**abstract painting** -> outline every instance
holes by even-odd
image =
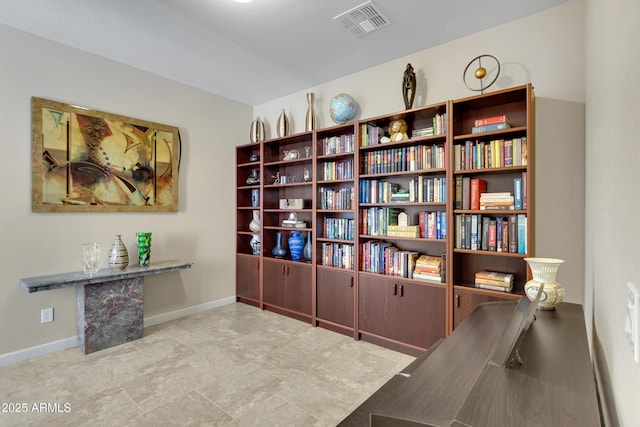
[[[178,168],[181,149],[178,128],[39,98],[32,96],[32,212],[176,212],[178,208]]]

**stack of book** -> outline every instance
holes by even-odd
[[[479,206],[480,210],[514,210],[514,196],[509,192],[490,192],[486,193],[481,193],[480,196]]]
[[[510,273],[504,273],[488,271],[482,271],[475,273],[475,286],[479,288],[487,289],[504,292],[511,292],[513,287],[513,282],[514,276]]]
[[[307,226],[306,222],[300,220],[294,219],[287,219],[282,221],[282,226],[284,227],[299,228],[306,228]]]
[[[412,130],[411,137],[414,138],[424,137],[429,136],[433,136],[434,134],[434,128],[431,126],[432,127],[428,127],[417,129]]]
[[[410,194],[408,190],[400,188],[397,192],[393,193],[390,197],[390,202],[398,202],[405,203],[410,202]]]
[[[408,225],[404,226],[398,225],[387,225],[387,236],[395,237],[399,237],[416,238],[420,237],[420,226],[416,225]]]
[[[444,274],[445,269],[443,257],[426,255],[420,255],[416,261],[412,278],[420,280],[427,280],[442,283],[445,281]]]
[[[483,118],[475,120],[474,125],[472,128],[472,134],[482,133],[491,131],[507,129],[511,127],[510,125],[508,116],[504,115],[495,116]]]

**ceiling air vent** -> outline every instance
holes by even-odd
[[[390,21],[384,16],[376,5],[370,0],[343,13],[333,18],[336,21],[343,25],[346,30],[360,37],[368,33],[381,28],[390,24]]]

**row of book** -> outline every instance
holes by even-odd
[[[468,170],[517,166],[527,166],[527,138],[524,137],[509,139],[499,139],[488,141],[472,141],[468,140],[460,144],[454,145],[454,170]]]
[[[380,143],[380,139],[385,136],[385,132],[384,128],[371,124],[364,123],[360,125],[360,146],[363,147],[377,145]]]
[[[408,219],[406,225],[399,225],[398,218],[402,215],[406,215],[403,210],[397,208],[381,207],[375,207],[361,210],[361,233],[365,235],[374,236],[404,237],[421,238],[441,240],[446,239],[446,212],[442,211],[422,211],[417,213],[418,219],[412,224]]]
[[[421,145],[405,147],[399,147],[372,151],[361,154],[362,167],[361,169],[363,174],[370,174],[389,173],[411,171],[419,171],[446,168],[445,157],[446,148],[442,145],[433,144],[435,145]]]
[[[319,210],[350,210],[354,209],[354,187],[344,187],[340,189],[335,189],[327,187],[320,187],[318,200]]]
[[[504,292],[511,292],[513,288],[514,275],[510,273],[504,273],[484,270],[482,271],[476,272],[474,280],[475,280],[475,286],[479,288],[487,289]]]
[[[339,161],[329,161],[323,163],[322,167],[321,180],[327,181],[353,179],[354,176],[353,171],[353,162],[352,158],[347,160]]]
[[[525,171],[520,176],[513,179],[513,192],[487,192],[487,181],[483,179],[457,175],[455,183],[455,192],[454,209],[477,210],[520,210],[527,209],[527,200],[526,196],[527,188],[527,172]]]
[[[354,219],[327,217],[322,220],[323,234],[324,238],[343,240],[354,240]]]
[[[355,144],[355,135],[351,134],[347,134],[349,135],[333,136],[321,139],[321,155],[333,155],[337,154],[350,153],[354,152]]]
[[[385,275],[444,283],[446,281],[444,255],[436,257],[430,256],[414,251],[401,250],[388,242],[376,241],[369,241],[360,245],[361,270],[367,272]]]
[[[399,184],[394,183],[384,180],[370,180],[364,179],[360,181],[360,203],[410,203],[414,202],[423,203],[442,203],[446,202],[446,177],[433,177],[419,176],[411,179],[408,183],[409,190],[399,188]]]
[[[454,218],[455,222],[455,248],[462,249],[515,253],[527,254],[527,215],[521,214],[495,217],[478,214],[456,214]]]
[[[398,208],[384,207],[373,207],[375,208],[362,209],[361,214],[361,230],[362,234],[374,236],[387,236],[388,226],[393,225],[398,225],[398,215],[402,210]]]
[[[419,253],[414,251],[401,250],[394,246],[389,242],[377,241],[368,241],[360,245],[361,265],[361,270],[367,272],[386,275],[412,278],[415,266],[415,262],[418,257]]]
[[[325,266],[347,269],[354,269],[354,247],[352,244],[334,243],[323,242],[321,246],[320,259],[320,263]]]

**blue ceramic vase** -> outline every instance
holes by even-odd
[[[272,255],[277,258],[282,258],[287,255],[287,251],[282,245],[282,233],[278,232],[277,231],[276,238],[276,245],[273,249],[272,251]]]
[[[292,261],[300,261],[303,250],[304,243],[305,239],[300,236],[300,231],[291,231],[292,236],[288,240],[289,248]]]

